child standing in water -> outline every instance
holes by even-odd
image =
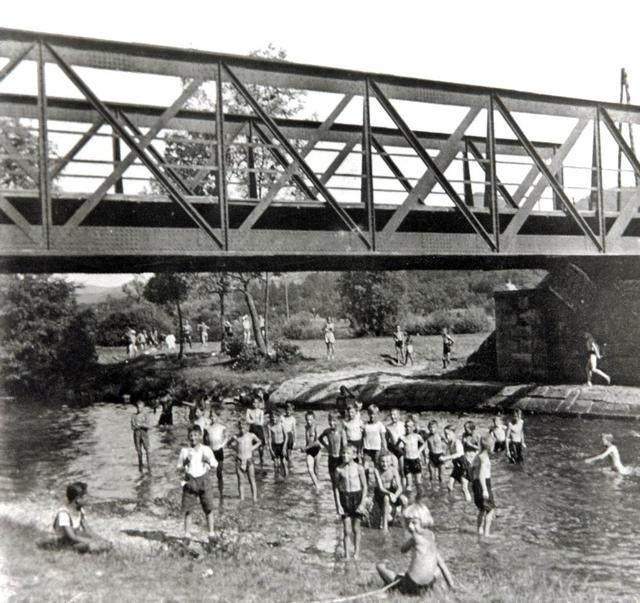
[[[493,438],[494,444],[493,451],[497,453],[502,452],[506,450],[506,431],[502,419],[502,417],[498,415],[499,416],[494,417],[492,426],[489,431]]]
[[[288,435],[283,425],[282,416],[279,411],[275,411],[268,414],[270,421],[267,429],[269,448],[274,467],[274,475],[277,479],[279,468],[282,473],[284,478],[288,476],[288,469],[285,457],[288,440]]]
[[[591,463],[609,458],[611,465],[611,470],[622,475],[628,475],[633,473],[633,469],[629,467],[625,466],[621,463],[620,455],[618,449],[615,445],[613,435],[609,433],[603,433],[601,436],[602,443],[605,449],[601,454],[585,459],[585,463]]]
[[[205,432],[204,436],[204,441],[212,450],[218,464],[216,468],[216,474],[220,499],[223,495],[224,476],[223,478],[224,447],[227,445],[226,426],[221,423],[217,414],[213,408],[210,409],[210,423]]]
[[[305,415],[305,448],[303,449],[306,454],[306,462],[307,468],[315,489],[319,491],[318,464],[318,455],[321,449],[317,432],[317,426],[315,423],[315,415],[313,411],[308,411]]]
[[[372,404],[367,408],[368,422],[363,425],[363,445],[364,459],[369,458],[375,468],[378,464],[380,456],[386,445],[386,428],[382,422],[378,420],[378,407]]]
[[[211,449],[202,443],[202,432],[199,426],[191,426],[188,431],[189,447],[182,447],[177,464],[177,468],[183,480],[182,507],[184,514],[184,529],[186,538],[190,538],[191,514],[198,500],[206,517],[209,537],[214,537],[213,500],[213,496],[210,479],[207,474],[211,468],[217,468],[217,462]]]
[[[491,435],[487,434],[480,439],[480,451],[474,459],[471,468],[473,483],[474,502],[479,511],[477,519],[477,529],[480,536],[489,536],[491,524],[495,511],[495,504],[491,487],[491,468],[490,451],[493,449],[494,441]]]
[[[403,449],[398,445],[400,438],[406,434],[405,422],[400,419],[400,414],[397,408],[393,408],[390,412],[391,422],[387,426],[387,442],[389,451],[396,457],[400,474],[403,475]]]
[[[334,501],[336,505],[336,511],[339,507],[337,490],[336,470],[342,463],[342,457],[346,441],[346,437],[343,430],[338,425],[336,414],[330,412],[328,415],[328,421],[329,427],[323,431],[318,440],[321,445],[326,448],[328,455],[328,470],[334,495]]]
[[[284,417],[282,417],[282,424],[284,429],[287,434],[287,443],[285,449],[285,456],[287,461],[291,462],[291,452],[293,449],[295,442],[296,420],[294,414],[294,407],[293,403],[289,402],[286,404]]]
[[[255,479],[255,472],[253,460],[253,454],[255,450],[261,448],[262,443],[257,436],[249,431],[249,427],[246,422],[240,421],[238,423],[239,434],[231,439],[230,444],[235,447],[236,455],[236,472],[238,483],[238,488],[240,500],[244,500],[244,494],[242,482],[242,474],[246,475],[250,485],[253,501],[257,501],[257,489]]]
[[[404,457],[403,464],[405,480],[405,489],[407,493],[413,491],[414,481],[418,491],[421,488],[422,480],[422,472],[421,457],[425,444],[423,439],[416,431],[416,422],[412,419],[408,419],[405,424],[406,430],[406,434],[399,439],[399,444],[403,449],[403,453]]]
[[[349,558],[349,541],[353,539],[354,550],[353,557],[356,561],[359,557],[361,532],[360,527],[362,518],[365,514],[365,503],[367,496],[367,482],[362,465],[355,462],[357,452],[354,446],[348,444],[343,451],[344,463],[336,469],[336,478],[338,494],[338,513],[342,516],[344,537],[344,549],[345,559]]]
[[[347,443],[355,447],[357,453],[356,460],[360,460],[363,442],[362,443],[363,428],[361,419],[357,408],[355,404],[350,404],[347,409],[347,419],[343,421],[343,428],[347,439]]]
[[[393,519],[396,507],[406,504],[406,500],[403,496],[402,481],[393,461],[394,457],[390,454],[383,454],[380,459],[380,469],[375,468],[375,487],[373,499],[375,508],[377,508],[381,521],[381,527],[385,533],[388,529],[389,522]]]
[[[445,440],[447,448],[447,454],[441,458],[443,462],[451,460],[453,465],[448,484],[448,490],[452,493],[455,482],[460,483],[466,501],[470,503],[471,497],[469,490],[469,482],[470,478],[469,467],[462,442],[457,436],[454,425],[447,425],[444,430]]]
[[[134,444],[138,459],[138,467],[141,472],[143,469],[143,450],[146,457],[148,471],[151,473],[150,456],[149,433],[152,422],[149,412],[145,409],[143,400],[139,399],[136,402],[136,413],[131,418],[131,427],[133,434]]]
[[[263,464],[264,456],[265,433],[264,426],[264,411],[261,407],[261,400],[257,397],[253,398],[251,408],[247,409],[245,418],[248,425],[249,432],[255,435],[260,441],[259,454],[261,466]]]
[[[443,463],[442,459],[444,454],[445,447],[442,437],[437,431],[437,421],[433,420],[428,423],[428,433],[427,442],[429,462],[428,465],[429,477],[430,481],[433,481],[434,472],[437,476],[438,481],[442,482],[442,467]]]
[[[518,464],[523,463],[524,459],[523,455],[523,451],[526,447],[524,435],[524,423],[521,410],[516,408],[513,412],[512,416],[507,426],[505,438],[507,443],[506,454],[510,462]]]
[[[377,570],[384,583],[388,585],[395,582],[394,589],[404,595],[421,596],[432,590],[435,584],[438,571],[439,569],[449,588],[453,589],[453,580],[446,563],[437,550],[434,534],[430,529],[433,525],[433,520],[429,511],[423,504],[412,504],[407,507],[404,514],[410,536],[400,549],[402,553],[411,552],[411,560],[407,571],[403,574],[397,574],[391,570],[383,563],[377,565]]]

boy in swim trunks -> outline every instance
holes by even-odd
[[[183,447],[180,452],[177,464],[177,469],[182,478],[182,507],[184,514],[184,529],[186,538],[190,538],[191,518],[191,513],[198,500],[206,516],[209,538],[214,537],[213,500],[213,495],[210,477],[208,473],[210,469],[217,467],[217,462],[211,449],[202,443],[202,432],[199,426],[191,426],[188,431],[189,447]]]
[[[393,461],[393,455],[386,453],[380,457],[380,469],[375,468],[375,486],[373,499],[374,507],[381,518],[381,527],[384,532],[388,531],[389,522],[393,519],[396,507],[406,504],[406,498],[402,496],[402,481]]]
[[[247,408],[245,416],[249,431],[257,436],[261,443],[259,450],[260,463],[262,466],[264,459],[265,430],[264,427],[264,409],[262,408],[261,399],[258,397],[254,397],[251,403],[251,408]]]
[[[288,441],[288,434],[285,429],[283,423],[283,417],[279,411],[273,411],[269,413],[269,424],[267,429],[268,441],[268,445],[274,465],[274,475],[276,479],[280,470],[286,479],[288,472],[287,464],[285,461],[286,450]]]
[[[411,552],[411,560],[407,571],[403,574],[397,574],[391,570],[383,563],[377,565],[377,571],[385,584],[397,583],[392,588],[404,595],[419,596],[424,595],[433,589],[439,572],[441,573],[448,587],[453,590],[453,579],[445,562],[437,550],[434,534],[430,529],[433,525],[433,520],[428,509],[423,504],[412,504],[405,509],[404,516],[411,537],[400,547],[402,553]]]
[[[362,422],[355,404],[350,404],[347,409],[347,419],[343,421],[343,429],[346,435],[347,443],[355,447],[357,453],[356,460],[358,463],[361,459],[363,440],[362,442],[363,430]]]
[[[220,499],[223,495],[224,476],[223,478],[224,447],[227,445],[226,426],[220,422],[218,415],[212,407],[209,414],[210,420],[210,424],[206,429],[204,435],[204,443],[212,449],[217,462],[216,473]]]
[[[344,549],[345,559],[349,559],[349,540],[353,539],[354,550],[353,557],[356,561],[359,557],[361,531],[360,527],[361,521],[366,512],[365,505],[367,494],[367,482],[363,466],[355,462],[357,451],[353,445],[347,444],[343,452],[344,463],[336,469],[336,479],[338,495],[338,513],[342,516],[344,537]]]
[[[239,420],[238,425],[239,433],[231,438],[230,444],[234,446],[236,453],[236,472],[238,483],[238,488],[240,500],[244,500],[244,494],[242,482],[242,474],[245,474],[249,482],[253,501],[257,502],[257,489],[255,479],[255,472],[253,460],[253,455],[254,451],[262,446],[262,443],[256,434],[249,431],[249,427],[247,423]]]
[[[622,464],[618,449],[614,443],[613,434],[608,433],[601,434],[602,443],[605,448],[604,452],[593,457],[585,459],[585,463],[591,463],[609,458],[611,465],[611,470],[622,475],[628,475],[633,473],[633,469]]]
[[[477,529],[480,536],[489,537],[491,524],[496,508],[491,487],[491,468],[490,451],[493,449],[494,443],[492,436],[488,434],[480,438],[480,451],[475,457],[471,466],[471,471],[473,482],[474,503],[479,510],[477,520]]]
[[[149,433],[152,423],[151,416],[144,406],[144,401],[139,398],[136,402],[136,413],[131,418],[131,427],[133,434],[134,444],[138,459],[138,465],[139,471],[143,471],[143,449],[146,456],[147,468],[151,473],[150,457],[149,452],[150,448],[149,441]]]
[[[420,494],[422,479],[422,471],[421,458],[425,445],[423,438],[416,432],[416,422],[412,419],[408,419],[405,424],[406,434],[399,439],[399,444],[403,449],[404,459],[403,463],[405,482],[405,489],[407,493],[412,491],[415,482],[417,494]]]
[[[457,436],[454,425],[447,425],[444,431],[446,447],[446,454],[440,459],[444,462],[451,460],[453,465],[448,484],[448,488],[449,492],[453,492],[454,482],[460,483],[466,501],[471,502],[471,496],[469,490],[469,482],[470,478],[469,467],[462,442]]]
[[[526,447],[524,435],[524,423],[521,409],[515,408],[507,426],[506,434],[505,438],[507,443],[506,454],[510,462],[516,464],[520,464],[524,462],[523,451]]]
[[[306,454],[306,463],[309,475],[313,483],[315,490],[319,491],[318,464],[318,456],[321,450],[321,446],[317,432],[317,426],[315,423],[315,415],[313,411],[308,411],[305,415],[305,447],[303,450]]]
[[[294,403],[288,402],[285,408],[285,413],[282,419],[282,424],[287,434],[287,443],[285,447],[285,456],[287,461],[291,462],[291,452],[293,449],[295,443],[296,419],[294,415]]]
[[[334,495],[334,501],[336,505],[336,511],[339,507],[337,490],[336,473],[337,468],[342,464],[342,457],[346,441],[346,437],[342,428],[338,426],[337,418],[335,414],[330,412],[328,415],[328,421],[329,427],[322,432],[317,441],[328,451],[328,470]]]
[[[442,467],[443,463],[442,458],[444,455],[444,445],[442,437],[437,431],[437,421],[433,420],[428,423],[428,429],[427,444],[429,461],[428,464],[429,477],[430,481],[433,481],[434,472],[436,474],[438,481],[442,482]]]

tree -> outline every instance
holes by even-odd
[[[155,275],[149,279],[144,288],[144,297],[150,302],[161,305],[175,304],[178,318],[179,332],[179,358],[183,358],[183,324],[181,307],[181,303],[187,298],[189,291],[189,283],[187,278],[181,274],[169,273],[161,273]]]
[[[262,273],[258,272],[251,272],[247,273],[230,273],[233,289],[241,293],[243,296],[247,306],[252,325],[254,337],[259,350],[263,355],[267,354],[266,344],[260,328],[258,313],[251,289],[255,281],[262,278]]]
[[[136,276],[135,278],[122,285],[122,290],[129,299],[138,305],[144,298],[145,281],[139,276]]]
[[[232,290],[230,277],[228,273],[222,272],[217,273],[193,273],[187,277],[194,292],[201,297],[208,297],[216,294],[218,298],[220,309],[220,331],[223,337],[225,333],[224,326],[226,315],[227,297]]]
[[[372,334],[379,336],[385,333],[390,333],[398,319],[404,292],[404,284],[400,276],[394,273],[374,271],[370,272],[343,272],[338,279],[338,289],[340,294],[343,311],[350,320],[357,332],[364,334]]]
[[[37,395],[47,397],[54,395],[62,389],[82,382],[93,370],[97,359],[93,337],[90,327],[92,313],[78,310],[75,295],[75,286],[62,279],[46,275],[23,275],[10,277],[3,291],[1,331],[2,344],[6,353],[3,364],[5,385],[9,391],[18,395]]]

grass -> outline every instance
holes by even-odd
[[[34,543],[46,535],[34,525],[20,523],[5,516],[0,516],[1,548],[4,556],[5,592],[20,601],[115,601],[252,601],[302,602],[326,600],[379,590],[383,585],[372,569],[339,563],[334,569],[299,564],[296,553],[284,547],[274,548],[264,545],[242,546],[223,554],[202,555],[197,559],[173,549],[141,552],[131,548],[119,549],[100,555],[80,555],[70,550],[43,550]],[[431,600],[467,603],[478,601],[537,603],[552,601],[585,602],[598,600],[598,593],[590,585],[560,577],[550,572],[542,575],[523,569],[491,575],[481,574],[464,576],[465,586],[451,593],[438,592]],[[407,601],[402,597],[391,592],[385,594],[384,601]],[[379,601],[381,596],[369,596],[359,601]]]
[[[325,346],[322,340],[295,341],[304,355],[304,359],[295,364],[242,372],[231,369],[225,359],[210,354],[219,350],[219,345],[214,343],[203,349],[199,343],[192,348],[186,348],[186,357],[179,361],[176,356],[141,356],[127,363],[124,348],[98,348],[99,361],[103,368],[103,382],[118,385],[131,379],[144,378],[151,379],[159,377],[171,378],[180,377],[188,382],[206,385],[215,382],[222,383],[231,388],[254,383],[277,385],[297,375],[307,372],[329,372],[339,369],[356,369],[376,367],[385,371],[395,367],[395,354],[391,337],[370,338],[343,339],[336,342],[336,359],[332,361],[325,360]],[[441,352],[441,338],[437,336],[414,337],[415,361],[414,370],[423,375],[442,375]],[[462,369],[468,356],[478,348],[488,334],[457,335],[449,373],[457,378],[464,377]]]

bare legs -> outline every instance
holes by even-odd
[[[343,516],[344,551],[345,559],[349,559],[349,552],[350,548],[349,544],[351,539],[353,539],[354,549],[353,557],[356,561],[359,557],[361,533],[360,525],[361,520],[356,517]]]

